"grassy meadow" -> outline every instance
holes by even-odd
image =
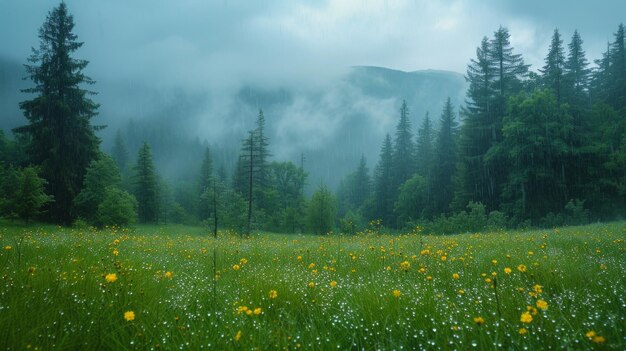
[[[5,222],[0,223],[0,349],[138,349],[142,350],[201,349],[498,349],[525,350],[548,349],[626,349],[626,222],[544,230],[483,233],[446,236],[364,234],[355,236],[316,236],[259,234],[243,239],[224,231],[216,241],[202,228],[168,226],[127,229],[83,230],[50,226],[16,226]]]

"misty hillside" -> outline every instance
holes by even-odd
[[[264,109],[270,140],[270,149],[275,159],[289,159],[299,164],[301,152],[305,154],[305,167],[310,173],[309,183],[313,188],[321,183],[335,187],[343,176],[354,169],[362,153],[366,156],[370,170],[374,167],[382,139],[387,132],[393,135],[403,98],[408,102],[414,133],[428,110],[436,124],[445,99],[449,96],[456,107],[463,101],[466,85],[463,75],[449,71],[427,70],[408,72],[379,67],[357,66],[322,88],[291,89],[285,88],[263,89],[251,84],[239,89],[225,108],[217,107],[211,96],[179,92],[165,94],[144,86],[139,98],[122,100],[133,91],[125,84],[97,81],[93,89],[99,93],[94,99],[103,105],[96,123],[109,125],[102,133],[104,150],[109,150],[117,128],[124,128],[133,159],[143,140],[148,141],[154,149],[156,165],[166,179],[181,179],[181,169],[196,169],[205,145],[212,146],[217,164],[223,164],[228,174],[233,170],[241,140],[252,126],[260,108]],[[25,73],[21,65],[3,60],[0,64],[0,76],[3,80],[0,107],[0,128],[7,130],[25,123],[17,104],[27,95],[19,93],[19,89],[27,86],[31,83],[20,79]],[[214,122],[216,115],[221,117],[220,134],[216,139],[211,133],[218,125]],[[163,94],[169,97],[161,102]],[[158,106],[151,111],[148,106]],[[127,106],[123,110],[116,106]]]

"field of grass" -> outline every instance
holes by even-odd
[[[497,349],[527,350],[546,349],[626,349],[626,222],[548,230],[466,234],[457,236],[373,235],[349,237],[260,234],[244,239],[223,232],[216,241],[200,228],[172,227],[141,227],[136,230],[108,229],[100,231],[53,227],[21,227],[0,223],[0,348],[17,349],[389,349]],[[214,275],[214,251],[217,264]]]

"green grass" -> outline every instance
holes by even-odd
[[[625,222],[550,230],[467,234],[455,236],[386,235],[357,237],[325,237],[265,234],[243,239],[225,233],[215,242],[205,229],[179,226],[140,227],[135,230],[110,229],[97,231],[34,225],[24,226],[0,222],[0,341],[10,349],[251,349],[423,349],[626,349]],[[539,300],[548,302],[547,310],[537,310],[531,323],[522,323],[519,317]],[[596,343],[584,334],[593,331],[604,338],[604,343]],[[213,281],[213,251],[217,252],[217,281]],[[124,320],[126,310],[136,313],[133,322]],[[261,313],[248,315],[242,306],[252,310],[260,308]],[[118,279],[107,283],[105,275],[115,273]],[[278,297],[270,299],[269,290],[276,290]],[[473,321],[478,317],[485,319],[482,326]],[[519,264],[528,267],[523,273],[518,270]],[[406,271],[401,266],[406,260],[410,265]]]

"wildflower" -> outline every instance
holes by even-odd
[[[522,328],[519,329],[519,334],[521,335],[525,335],[527,333],[527,329],[522,327]]]
[[[262,313],[262,309],[259,307],[258,307],[254,309],[253,313],[256,315],[260,315]]]
[[[528,312],[524,312],[521,314],[520,321],[523,323],[527,323],[527,324],[531,323],[533,319],[532,315]]]
[[[118,278],[116,274],[117,273],[110,273],[105,276],[105,280],[109,283],[111,283],[115,282]]]
[[[241,330],[239,330],[234,337],[235,342],[236,341],[239,341],[242,335],[242,334]]]
[[[507,274],[511,274],[512,271],[511,268],[507,267],[505,268],[504,269],[504,273]]]
[[[486,278],[485,281],[487,283],[491,283],[492,282],[491,278]]]
[[[126,311],[124,314],[124,319],[127,321],[133,321],[135,319],[135,315],[134,311]]]
[[[527,267],[525,265],[521,264],[517,266],[518,271],[522,272],[520,273],[525,273],[527,271]]]
[[[276,290],[270,290],[269,293],[269,297],[270,299],[274,299],[277,298],[278,295]]]
[[[113,244],[117,245],[118,243],[119,245],[120,240],[119,239],[115,239],[113,242]]]
[[[445,256],[441,256],[441,261],[446,261],[447,259],[448,258],[444,255]]]
[[[539,294],[543,292],[542,290],[542,286],[538,284],[537,284],[533,286],[534,291],[538,294]]]
[[[112,252],[112,253],[114,256],[118,256],[119,255],[119,251],[116,249],[115,248]]]
[[[302,256],[297,256],[297,260],[300,261],[302,261],[303,257],[302,259]]]
[[[232,266],[233,270],[238,271],[241,267],[237,264],[236,264]]]
[[[248,262],[249,261],[245,258],[241,258],[243,259],[240,259],[240,263],[243,265],[247,264]]]
[[[592,342],[599,344],[601,344],[605,342],[607,340],[602,336],[596,336],[592,338]]]
[[[239,306],[237,309],[237,314],[246,313],[249,311],[248,307],[246,306]]]
[[[475,323],[480,326],[481,324],[482,326],[485,322],[484,318],[483,318],[479,316],[480,317],[477,317],[473,318],[474,322]]]
[[[12,246],[8,245],[4,247],[4,250],[8,251],[12,250]]]
[[[589,331],[584,335],[587,337],[591,339],[592,338],[595,336],[596,336],[596,332],[592,330],[593,331]]]
[[[308,265],[308,269],[313,269],[315,267],[315,263],[311,263]]]
[[[434,278],[432,276],[428,276],[425,278],[429,281],[430,281]]]
[[[465,291],[462,289],[461,288],[458,292],[459,295],[461,295],[465,294]]]
[[[164,274],[166,279],[167,277],[168,279],[172,277],[173,275],[171,271],[168,271]]]
[[[31,266],[30,268],[29,266],[28,273],[30,274],[34,274],[34,273],[36,269],[36,267]]]
[[[337,282],[335,281],[331,281],[330,284],[329,284],[331,288],[335,288],[337,286]]]
[[[423,250],[421,250],[420,255],[424,256],[425,255],[429,255],[430,253],[431,252],[427,249]]]
[[[531,313],[533,316],[536,315],[537,315],[538,311],[535,307],[529,306],[527,306],[527,311]]]
[[[494,265],[498,264],[497,263],[497,260],[494,259],[490,262]]]
[[[455,273],[452,275],[453,279],[459,279],[460,277],[458,273]]]
[[[394,289],[392,293],[393,295],[393,296],[397,298],[400,297],[401,293],[399,290],[395,289],[395,291]]]
[[[410,267],[410,263],[407,261],[405,261],[401,263],[400,264],[401,269],[405,270],[403,271],[408,271],[409,267]]]
[[[548,303],[546,301],[539,299],[536,303],[537,308],[538,308],[545,311],[546,310],[548,309]]]
[[[315,283],[311,281],[311,282],[308,283],[308,287],[310,288],[314,288],[315,287]]]

